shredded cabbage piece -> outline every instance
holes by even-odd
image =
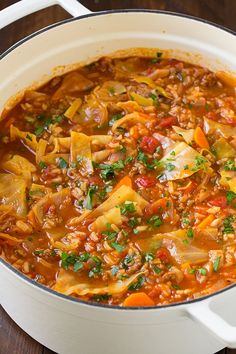
[[[166,153],[170,151],[176,144],[176,142],[168,137],[160,134],[158,133],[154,133],[153,136],[154,137],[160,142],[162,147],[165,152]]]
[[[120,209],[115,207],[116,208],[113,208],[104,213],[104,215],[99,216],[91,225],[91,229],[96,232],[98,232],[105,231],[107,228],[107,224],[114,224],[117,226],[123,225],[122,224],[122,218],[121,214]]]
[[[125,185],[123,185],[119,188],[105,201],[94,210],[92,211],[87,211],[87,210],[78,218],[78,222],[81,222],[84,218],[88,217],[92,219],[96,218],[105,213],[111,209],[116,207],[123,203],[128,201],[133,202],[136,204],[136,209],[143,210],[146,206],[149,203],[131,188]]]
[[[138,241],[141,248],[144,252],[152,251],[156,249],[161,246],[162,246],[168,249],[172,257],[174,257],[177,263],[181,264],[186,263],[194,264],[203,262],[208,260],[208,252],[204,250],[192,245],[190,242],[186,244],[182,242],[187,239],[189,240],[186,234],[186,230],[180,229],[175,231],[164,233],[160,233],[155,235],[150,238],[143,240]]]
[[[220,139],[216,141],[213,145],[214,152],[215,152],[218,159],[229,158],[234,157],[236,153],[235,149],[225,140],[227,139],[221,138]]]
[[[70,137],[66,137],[60,138],[57,137],[53,139],[54,148],[51,152],[51,154],[54,154],[63,152],[67,151],[66,152],[70,150],[71,140],[71,138]]]
[[[85,283],[81,283],[77,275],[70,271],[61,269],[58,277],[54,286],[54,290],[67,295],[78,294],[76,295],[82,296],[90,294],[90,295],[103,294],[112,294],[110,295],[120,294],[126,291],[133,281],[134,282],[144,272],[140,272],[131,276],[123,281],[120,280],[116,282],[111,283],[107,286],[96,287],[92,284]]]
[[[13,141],[17,139],[17,138],[22,139],[25,145],[35,152],[37,148],[38,144],[37,140],[35,135],[29,132],[25,132],[20,130],[16,127],[13,125],[11,125],[10,128],[10,137],[11,141]]]
[[[5,174],[1,173],[0,176],[0,200],[1,204],[5,205],[9,205],[13,207],[18,215],[23,216],[25,216],[27,212],[26,195],[26,191],[27,181],[23,177],[10,174]]]
[[[204,157],[184,142],[180,142],[175,145],[159,162],[159,166],[161,166],[157,168],[163,173],[160,177],[161,180],[171,180],[182,179],[188,177],[202,169],[209,170],[210,162]]]
[[[183,129],[177,126],[172,126],[173,130],[184,139],[187,144],[191,144],[193,142],[194,138],[194,129]]]
[[[74,132],[76,131],[71,131],[71,141],[70,154],[70,158],[71,162],[79,162],[82,168],[82,172],[88,174],[92,173],[93,171],[92,159],[91,146],[91,141],[90,137],[82,133]]]
[[[236,127],[235,127],[228,125],[219,123],[215,121],[211,120],[207,118],[204,118],[204,132],[209,135],[215,133],[221,134],[220,135],[224,138],[228,138],[234,136],[236,136]]]
[[[43,139],[40,139],[37,146],[36,151],[36,163],[38,164],[42,159],[46,152],[47,145],[47,141]]]
[[[47,207],[51,205],[55,205],[57,211],[60,211],[63,204],[63,201],[71,195],[70,190],[69,188],[65,188],[60,191],[55,193],[50,193],[41,199],[33,206],[31,210],[37,223],[41,225],[45,222],[44,221],[47,211]]]
[[[61,99],[67,94],[72,94],[76,92],[79,92],[88,90],[94,86],[93,82],[77,72],[72,72],[64,76],[64,77],[61,85],[53,95],[52,100],[56,101]]]
[[[132,126],[133,125],[139,123],[145,124],[150,121],[150,120],[147,115],[143,114],[139,112],[134,112],[129,114],[118,120],[113,124],[112,128],[112,132],[115,132],[118,127],[130,125]]]
[[[0,232],[0,240],[1,238],[12,242],[18,243],[21,243],[22,241],[22,239],[19,239],[8,234]]]
[[[220,183],[222,185],[229,188],[232,192],[236,193],[236,172],[234,171],[229,171],[221,170],[220,173],[221,176]]]
[[[36,172],[36,167],[30,162],[25,158],[19,155],[13,155],[13,156],[9,154],[4,156],[4,160],[1,165],[3,169],[16,175],[23,176],[26,180],[31,180],[31,174],[32,172]]]

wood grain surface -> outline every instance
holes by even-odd
[[[236,31],[236,0],[125,0],[121,1],[117,0],[81,0],[81,3],[92,11],[97,11],[109,9],[134,8],[159,9],[183,13],[203,18],[224,26]],[[28,35],[46,26],[68,18],[71,16],[58,6],[53,7],[43,10],[19,20],[0,31],[0,54],[4,51],[18,41]],[[54,353],[34,340],[23,331],[15,324],[0,306],[0,354],[52,354]],[[12,0],[0,0],[0,10],[1,10],[17,1]],[[236,354],[236,350],[226,348],[216,354]]]

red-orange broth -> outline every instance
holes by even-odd
[[[59,292],[86,300],[122,306],[147,306],[167,304],[196,298],[214,292],[236,281],[236,245],[235,241],[236,213],[236,169],[235,160],[236,138],[236,119],[235,80],[224,73],[214,73],[205,68],[173,59],[164,59],[161,52],[154,58],[133,57],[121,59],[103,58],[91,64],[52,80],[36,91],[26,91],[23,99],[7,115],[1,123],[0,158],[1,163],[0,184],[0,256],[32,279]]]

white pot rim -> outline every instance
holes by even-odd
[[[122,307],[115,305],[110,305],[87,301],[57,292],[50,288],[31,279],[15,268],[8,262],[0,258],[0,263],[22,280],[46,293],[74,303],[76,303],[90,307],[97,307],[107,309],[123,311],[129,310],[136,311],[161,310],[179,307],[203,301],[221,294],[235,287],[236,283],[228,286],[214,293],[195,299],[183,302],[172,303],[167,305],[144,307]],[[78,21],[85,18],[105,15],[110,14],[135,13],[144,13],[168,15],[185,18],[195,21],[201,22],[212,26],[236,36],[236,32],[223,26],[201,18],[186,14],[162,10],[140,9],[123,9],[119,10],[108,10],[95,13],[91,13],[80,16],[67,19],[48,26],[33,33],[22,39],[1,54],[0,55],[0,61],[15,49],[33,38],[51,29],[71,22]]]
[[[185,18],[198,22],[210,25],[224,31],[236,36],[236,31],[235,31],[224,26],[202,18],[195,16],[182,13],[175,12],[163,10],[141,9],[120,9],[118,10],[107,10],[101,11],[94,13],[90,13],[76,17],[69,18],[50,25],[43,28],[23,38],[6,50],[0,55],[0,60],[9,54],[9,53],[22,44],[28,41],[34,37],[51,29],[68,23],[80,20],[85,18],[94,17],[110,14],[135,13],[142,13],[159,14]]]

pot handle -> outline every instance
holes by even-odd
[[[22,0],[0,11],[0,29],[23,17],[42,9],[55,5],[59,5],[74,17],[84,15],[92,12],[82,5],[76,0]]]
[[[187,308],[187,312],[192,319],[196,320],[205,327],[212,333],[228,347],[232,348],[236,348],[236,327],[228,323],[227,320],[222,317],[212,310],[210,305],[214,300],[209,301],[202,301],[192,304]]]

